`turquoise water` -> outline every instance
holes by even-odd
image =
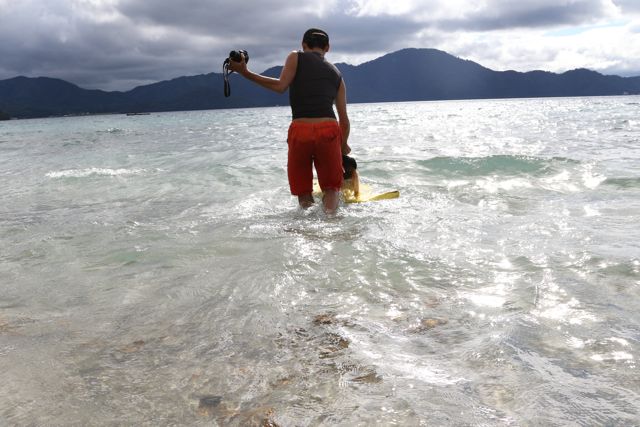
[[[351,105],[352,147],[363,181],[378,191],[401,190],[399,199],[343,206],[335,217],[326,217],[318,207],[302,212],[289,192],[286,177],[286,136],[289,108],[162,113],[145,116],[99,116],[2,122],[0,130],[0,424],[5,425],[304,425],[635,425],[640,417],[640,104],[639,97],[588,98],[371,104]]]

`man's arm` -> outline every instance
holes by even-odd
[[[297,52],[291,52],[287,57],[279,78],[273,78],[254,73],[249,70],[243,56],[242,62],[231,61],[229,67],[232,70],[239,73],[249,80],[252,81],[265,88],[280,93],[284,93],[288,88],[293,80],[294,79],[297,67]]]
[[[350,131],[350,124],[347,112],[346,87],[343,79],[339,87],[335,102],[338,115],[339,124],[342,132],[342,153],[346,155],[350,153],[351,150],[348,144],[348,140]]]

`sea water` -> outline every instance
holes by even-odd
[[[273,108],[55,118],[0,123],[0,425],[276,425],[280,426],[459,425],[639,425],[640,412],[640,97],[602,98],[494,100],[350,105],[351,145],[363,181],[377,191],[400,190],[399,199],[341,206],[336,216],[326,216],[318,206],[303,212],[289,192],[286,175],[288,108]]]

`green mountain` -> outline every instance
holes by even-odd
[[[461,59],[435,49],[404,49],[356,66],[337,64],[347,83],[349,103],[462,99],[574,96],[590,96],[640,94],[640,77],[609,76],[585,69],[578,69],[559,74],[542,71],[522,72],[508,71],[500,72],[491,70],[471,61]],[[75,114],[120,113],[254,107],[280,105],[288,105],[288,96],[270,92],[236,75],[231,76],[232,95],[228,99],[223,96],[223,74],[211,74],[182,77],[138,87],[126,92],[87,90],[62,80],[43,77],[36,78],[18,77],[0,81],[0,110],[13,117],[22,118],[56,116]],[[275,67],[263,72],[274,77],[280,74],[281,67]]]

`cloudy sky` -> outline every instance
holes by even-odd
[[[109,90],[127,90],[139,85],[180,76],[221,71],[222,61],[231,49],[245,48],[250,52],[250,68],[259,72],[273,65],[281,65],[288,52],[299,48],[302,33],[309,27],[321,27],[330,34],[332,47],[329,57],[331,61],[358,64],[406,47],[437,48],[496,70],[528,71],[538,69],[558,72],[583,67],[609,74],[640,75],[640,0],[326,0],[307,2],[296,0],[229,1],[225,0],[0,0],[0,80],[20,75],[58,77],[85,87]]]

